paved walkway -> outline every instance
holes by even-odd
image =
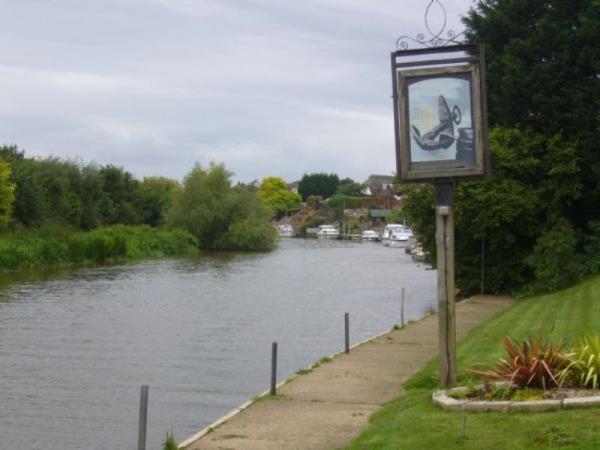
[[[425,365],[437,352],[437,314],[409,325],[403,329],[390,332],[354,349],[348,354],[341,354],[331,362],[323,364],[308,374],[296,377],[290,382],[280,387],[276,398],[266,397],[234,416],[218,427],[186,446],[185,450],[200,449],[270,450],[295,449],[309,450],[338,448],[347,444],[367,425],[369,417],[385,403],[403,393],[402,384]],[[457,304],[456,311],[458,339],[469,330],[509,306],[513,301],[507,297],[478,296]]]

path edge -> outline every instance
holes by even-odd
[[[178,444],[178,448],[183,450],[194,442],[208,434],[221,425],[251,406],[259,399],[270,395],[270,390],[266,390],[259,394],[252,399],[235,408],[185,440]],[[380,333],[370,338],[358,342],[350,346],[350,350],[354,349],[373,341],[388,334],[398,330],[391,329]],[[277,389],[295,379],[300,375],[294,374],[276,385]],[[410,320],[416,323],[436,313],[427,313]],[[298,370],[312,370],[319,364],[319,360],[306,367]],[[323,357],[332,359],[344,353],[344,349],[330,355]],[[468,301],[470,298],[461,301]],[[405,327],[409,325],[408,323]]]

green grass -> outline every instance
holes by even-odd
[[[78,264],[92,264],[156,257],[190,254],[198,251],[196,239],[190,233],[180,230],[172,230],[138,226],[117,225],[88,231],[74,231],[68,228],[56,227],[24,230],[0,234],[0,271],[12,271],[26,269],[40,269]]]
[[[431,393],[437,384],[437,361],[433,360],[425,368],[406,383],[406,394],[392,401],[372,417],[369,425],[348,448],[353,450],[362,449],[532,449],[558,448],[563,449],[600,449],[600,409],[577,410],[540,413],[464,413],[444,411],[431,402]],[[541,334],[552,339],[561,339],[567,344],[572,344],[584,333],[600,333],[600,277],[595,277],[566,290],[551,294],[519,300],[516,304],[470,332],[459,344],[457,356],[460,382],[464,384],[472,378],[466,370],[476,364],[491,362],[503,353],[502,336],[507,333],[516,338],[523,338],[530,334]],[[464,435],[462,431],[464,416],[466,424]]]

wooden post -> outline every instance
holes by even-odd
[[[438,318],[439,336],[440,384],[444,387],[450,387],[456,385],[456,340],[455,307],[455,284],[454,243],[453,192],[453,182],[441,182],[435,184],[436,192],[436,238],[437,260],[438,292]]]
[[[149,385],[141,385],[140,402],[139,417],[138,440],[138,450],[146,450],[147,419],[148,399]]]
[[[348,354],[350,350],[349,339],[349,313],[345,313],[345,353]]]
[[[276,386],[277,364],[277,342],[273,342],[272,345],[271,371],[271,380],[270,395],[275,396],[276,394]]]
[[[480,294],[483,295],[484,293],[484,287],[485,265],[485,237],[482,237],[481,244],[481,271],[480,290]]]
[[[401,290],[401,326],[404,327],[405,323],[404,313],[405,305],[405,287],[402,287]]]

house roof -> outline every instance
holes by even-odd
[[[382,189],[384,184],[393,184],[395,180],[395,176],[389,175],[370,175],[368,179],[363,183],[369,187],[372,192],[377,191]]]

